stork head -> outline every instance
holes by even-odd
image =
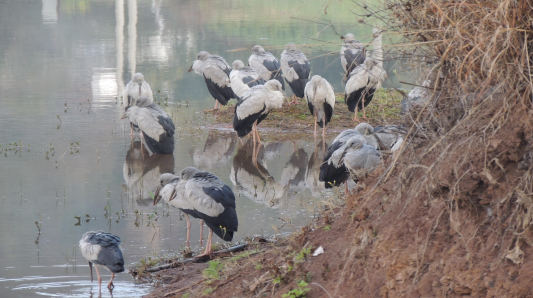
[[[149,105],[153,102],[152,101],[150,98],[143,96],[144,97],[139,97],[136,101],[136,106],[140,107],[144,107]]]
[[[275,79],[273,79],[268,81],[263,85],[268,89],[274,91],[278,91],[283,92],[281,83],[277,80]]]
[[[172,180],[178,179],[179,180],[180,178],[170,173],[166,173],[161,175],[158,181],[158,185],[155,191],[154,196],[154,201],[153,205],[155,205],[161,200],[161,196],[159,194],[162,189]]]
[[[315,84],[319,84],[322,80],[322,77],[319,75],[315,75],[311,78],[311,82]]]
[[[353,34],[349,33],[345,35],[344,38],[345,42],[348,42],[355,41],[355,38]]]
[[[293,43],[288,43],[286,46],[286,51],[296,51],[297,49],[296,45]]]
[[[141,85],[144,81],[144,77],[142,73],[135,73],[132,78],[133,83]]]
[[[235,60],[232,64],[232,68],[235,70],[237,70],[244,67],[244,63],[240,60]]]
[[[354,150],[358,150],[362,148],[363,147],[363,143],[359,137],[352,137],[347,141],[346,146],[339,160],[338,166],[344,162],[345,155],[349,149]]]
[[[354,128],[356,129],[354,130],[363,135],[367,135],[374,134],[374,128],[369,124],[364,122],[359,124]]]
[[[204,61],[208,59],[211,55],[211,54],[205,51],[202,51],[197,54],[197,60]]]
[[[264,53],[265,51],[263,47],[259,45],[255,45],[252,49],[252,53],[256,54],[259,53]]]
[[[183,180],[187,180],[196,174],[200,172],[201,171],[196,168],[192,167],[187,167],[183,169],[180,174],[180,178]]]

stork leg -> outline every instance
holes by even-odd
[[[212,236],[213,232],[210,228],[210,230],[207,242],[205,252],[200,255],[196,256],[198,257],[202,257],[208,255],[210,259],[211,258],[212,242]]]
[[[140,134],[141,138],[141,154],[144,161],[144,157],[143,146],[145,141],[143,132],[141,130]]]
[[[365,107],[363,104],[363,117],[362,118],[366,120],[366,118],[367,120],[365,111]]]
[[[315,140],[316,139],[317,133],[317,122],[318,120],[316,110],[314,113],[315,124],[314,133]]]
[[[257,138],[258,145],[259,144],[261,144],[261,142],[258,132],[257,123],[257,119],[254,124],[255,131]]]
[[[201,233],[200,234],[200,244],[202,247],[203,243],[203,231],[204,221],[202,220],[200,220]]]
[[[217,109],[218,105],[218,100],[215,99],[215,103],[214,110]]]
[[[190,250],[190,233],[191,225],[190,220],[188,214],[186,214],[187,233],[187,238],[186,242],[187,246],[187,249]]]
[[[347,199],[349,192],[347,184],[348,183],[346,180],[345,185],[345,196]]]
[[[355,111],[355,113],[353,121],[359,122],[358,115],[358,106],[356,106]]]
[[[114,288],[113,280],[115,276],[114,272],[112,272],[111,277],[111,279],[107,286],[110,291],[112,291]]]
[[[326,122],[326,118],[324,113],[323,120],[323,135],[322,133],[323,137],[323,141],[325,138]]]
[[[291,104],[298,104],[298,100],[297,102],[296,97],[293,93],[293,98]]]
[[[133,124],[131,121],[130,124],[131,131],[130,135],[133,141]]]
[[[89,260],[88,264],[89,263],[90,272],[91,280],[91,284],[93,281],[93,272],[92,268],[93,268],[92,264]]]
[[[99,290],[101,293],[101,281],[102,281],[99,271],[98,266],[95,266],[96,271],[97,275],[97,279],[99,284]]]

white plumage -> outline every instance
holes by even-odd
[[[283,76],[291,88],[294,94],[293,99],[293,103],[296,103],[295,97],[302,98],[304,97],[304,90],[307,83],[310,77],[310,73],[311,71],[309,62],[305,55],[298,49],[294,43],[288,43],[285,50],[281,53],[281,68],[283,72]]]
[[[382,81],[387,77],[386,73],[375,59],[367,57],[364,62],[364,63],[358,66],[351,72],[348,80],[345,86],[345,101],[350,111],[355,112],[354,121],[358,121],[357,114],[358,109],[363,109],[363,117],[366,118],[365,108],[371,101],[375,91]]]
[[[276,80],[271,80],[262,85],[258,85],[245,92],[237,104],[235,110],[233,126],[239,137],[243,137],[253,130],[254,131],[253,138],[257,136],[259,144],[260,141],[256,126],[274,109],[281,108],[284,100],[284,96],[281,88],[281,84]]]
[[[139,73],[135,73],[132,78],[128,83],[125,88],[123,92],[123,106],[125,110],[127,107],[135,105],[136,100],[141,97],[148,97],[150,105],[153,101],[153,94],[149,84],[144,80],[143,74]]]
[[[325,137],[325,125],[331,120],[333,113],[335,102],[335,96],[333,88],[327,80],[316,74],[305,86],[305,96],[309,109],[315,120],[315,129],[314,133],[316,138],[316,130],[317,124],[323,128],[323,137]]]
[[[259,45],[257,45],[252,48],[252,53],[248,61],[250,66],[254,69],[259,72],[264,81],[268,81],[272,79],[275,79],[279,81],[282,87],[282,90],[285,90],[281,67],[280,63],[276,57],[270,53],[265,51],[263,47]]]
[[[245,67],[243,62],[240,60],[235,60],[232,65],[233,69],[230,73],[231,87],[235,94],[240,97],[253,86],[264,84],[265,82],[260,76],[256,70],[251,67]]]
[[[366,52],[365,48],[361,42],[355,39],[353,34],[350,33],[345,35],[345,42],[340,51],[341,63],[346,77],[350,74],[353,69],[364,62],[366,56]]]

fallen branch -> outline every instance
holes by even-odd
[[[171,295],[176,294],[184,290],[189,289],[205,281],[207,279],[203,279],[193,284],[183,288],[170,292],[164,295],[163,297],[166,297]]]
[[[171,263],[158,266],[149,268],[143,271],[152,273],[155,272],[171,268],[174,268],[187,263],[205,262],[209,260],[209,258],[207,257],[194,257],[196,258],[192,258],[184,260],[179,260]],[[217,252],[213,252],[213,254],[217,254],[234,252],[242,250],[247,246],[247,242],[243,244],[226,249]],[[134,270],[133,273],[137,273],[137,270]]]

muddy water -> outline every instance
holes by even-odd
[[[186,231],[184,222],[175,208],[153,207],[148,191],[153,191],[160,173],[177,171],[191,165],[213,172],[232,188],[236,194],[240,226],[235,241],[249,235],[292,231],[311,219],[321,199],[330,195],[317,186],[317,171],[310,171],[321,157],[311,139],[264,143],[256,165],[252,164],[250,143],[241,144],[233,133],[226,129],[206,129],[211,120],[200,111],[214,105],[201,77],[187,71],[198,51],[205,50],[224,56],[229,63],[236,59],[247,60],[250,47],[256,44],[268,45],[278,58],[286,42],[315,43],[309,38],[326,26],[290,17],[307,18],[319,16],[334,20],[339,28],[353,26],[353,18],[346,3],[328,8],[328,15],[319,14],[325,10],[321,3],[303,4],[309,1],[129,1],[74,1],[42,0],[42,2],[3,1],[0,5],[0,143],[0,280],[0,297],[96,297],[96,286],[90,283],[86,261],[80,255],[77,244],[82,234],[89,230],[106,230],[122,237],[127,266],[154,252],[171,252],[183,246]],[[150,157],[129,135],[127,123],[121,120],[122,108],[116,98],[134,72],[142,72],[162,105],[177,124],[175,155]],[[340,91],[340,62],[337,55],[320,56],[326,52],[338,50],[338,46],[304,49],[308,57],[321,56],[311,60],[313,70],[325,77]],[[118,274],[113,297],[138,297],[149,291],[149,286],[135,285],[129,274]],[[372,29],[354,26],[347,30],[367,41],[371,39]],[[193,221],[192,234],[193,247],[199,247],[199,225]],[[317,38],[338,42],[327,29]],[[249,48],[243,51],[227,51],[241,48]],[[110,277],[105,271],[104,281]]]

